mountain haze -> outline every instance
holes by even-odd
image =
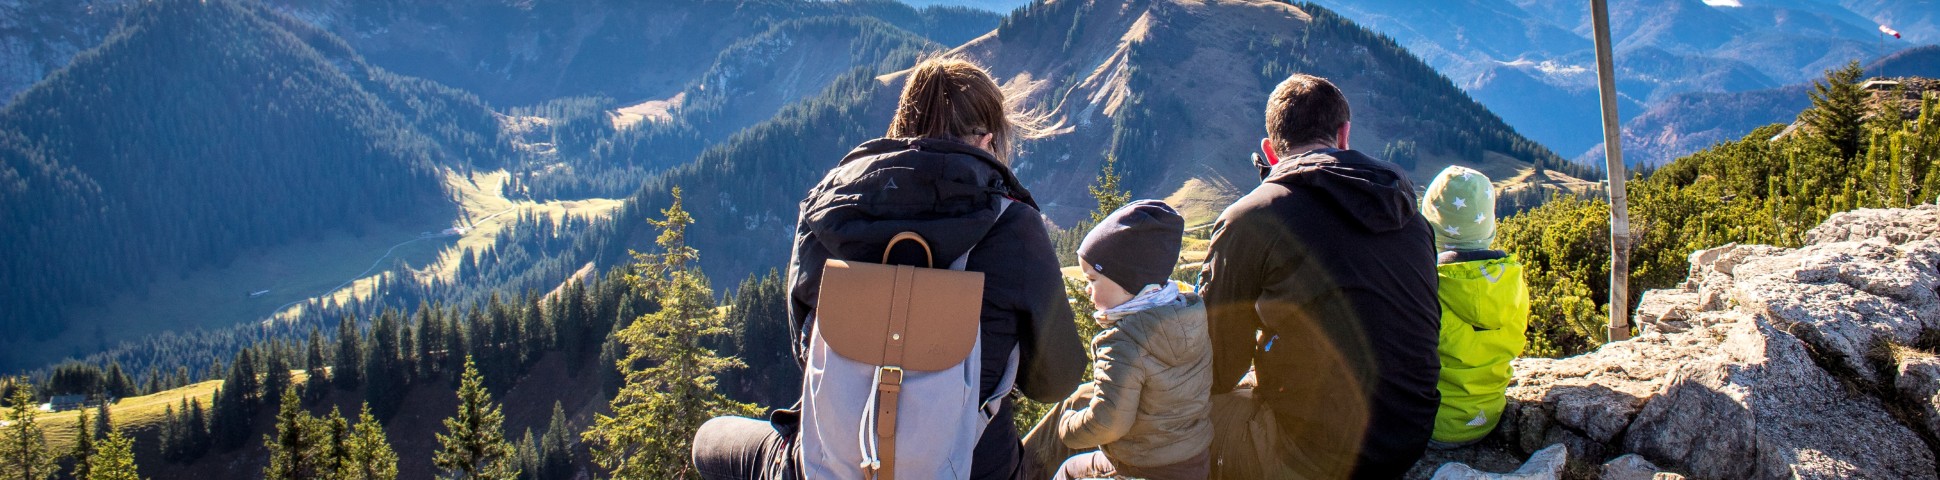
[[[1600,141],[1595,63],[1587,3],[1532,0],[1458,0],[1442,2],[1414,2],[1395,0],[1328,0],[1319,2],[1376,31],[1395,38],[1524,133],[1567,156],[1578,156]],[[1918,44],[1918,39],[1897,40],[1879,35],[1874,21],[1832,1],[1786,0],[1706,3],[1700,0],[1616,0],[1609,4],[1620,95],[1619,113],[1627,121],[1673,95],[1690,92],[1734,92],[1767,89],[1804,82],[1850,60],[1869,60]]]

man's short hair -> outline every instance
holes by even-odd
[[[1351,120],[1350,108],[1342,92],[1333,84],[1324,78],[1303,74],[1294,74],[1277,86],[1270,96],[1265,114],[1268,136],[1277,150],[1284,150],[1294,146],[1318,142],[1335,143],[1341,127]],[[1299,153],[1282,151],[1282,156]]]

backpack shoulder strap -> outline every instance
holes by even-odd
[[[977,248],[973,245],[970,249],[956,259],[949,265],[949,269],[954,270],[964,270],[967,266],[967,262],[970,255]],[[995,221],[1000,221],[1007,210],[1015,201],[1005,196],[999,196],[999,206]]]

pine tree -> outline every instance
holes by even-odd
[[[418,366],[417,379],[429,380],[437,377],[441,370],[443,360],[440,354],[444,348],[445,324],[432,306],[420,302],[418,310],[415,346]]]
[[[175,406],[166,404],[158,438],[164,461],[174,462],[180,458],[183,444],[186,440],[183,425],[183,416],[177,414]]]
[[[110,398],[122,398],[138,394],[134,380],[124,371],[119,362],[115,361],[110,363],[104,377],[106,394]]]
[[[262,401],[267,402],[273,399],[281,399],[286,391],[290,391],[294,382],[290,366],[285,357],[281,352],[275,349],[271,349],[265,352],[266,359],[262,383]]]
[[[337,408],[333,407],[329,415],[319,419],[317,425],[320,433],[319,456],[321,460],[321,471],[329,472],[332,478],[344,477],[356,467],[350,462],[349,445],[354,433],[348,421]]]
[[[56,472],[57,455],[48,447],[42,428],[37,424],[38,406],[34,404],[32,388],[20,383],[9,398],[10,409],[6,417],[6,426],[0,429],[0,478],[26,480],[40,480],[53,476]]]
[[[94,424],[95,428],[93,434],[95,439],[104,439],[108,433],[112,430],[113,421],[111,415],[111,408],[110,401],[104,399],[96,406],[96,414]]]
[[[1108,154],[1105,159],[1094,185],[1088,188],[1097,203],[1097,207],[1091,215],[1089,223],[1095,225],[1111,213],[1129,202],[1131,194],[1123,189],[1121,176],[1116,172],[1117,158]]]
[[[407,388],[407,371],[400,365],[401,347],[399,340],[397,313],[388,309],[377,316],[370,329],[371,343],[367,351],[368,355],[364,365],[365,383],[365,398],[379,418],[388,418],[395,413]]]
[[[207,452],[212,443],[209,425],[208,415],[199,398],[190,400],[185,426],[186,432],[186,440],[185,459],[199,458]]]
[[[321,334],[319,330],[313,328],[310,333],[306,342],[306,357],[304,367],[304,371],[306,378],[303,391],[308,402],[313,402],[322,398],[327,393],[327,389],[330,383],[329,363]]]
[[[456,415],[443,421],[447,432],[436,436],[441,448],[434,452],[433,462],[448,475],[461,479],[479,479],[510,480],[518,475],[514,449],[507,440],[503,430],[504,414],[484,388],[482,377],[472,359],[467,357],[458,392],[459,403]]]
[[[367,405],[361,410],[357,421],[345,446],[346,462],[351,468],[339,471],[339,478],[347,480],[394,480],[397,475],[397,456],[390,446],[381,426]]]
[[[613,337],[623,344],[624,354],[616,363],[625,383],[611,402],[613,415],[600,415],[583,437],[594,445],[594,460],[617,479],[664,479],[689,477],[689,440],[702,422],[721,414],[752,414],[752,407],[729,399],[716,390],[716,374],[741,365],[733,358],[722,358],[702,344],[709,338],[727,334],[723,318],[715,311],[712,290],[695,265],[698,253],[685,242],[685,228],[694,221],[682,208],[678,188],[669,207],[662,211],[666,219],[650,221],[661,231],[656,242],[663,249],[661,254],[634,253],[635,263],[624,279],[640,292],[655,292],[660,310],[633,321]]]
[[[81,479],[88,478],[89,474],[87,459],[95,452],[94,440],[95,434],[91,432],[91,424],[85,409],[78,411],[76,436],[72,452],[68,455],[76,460],[71,473],[74,478]]]
[[[566,480],[572,477],[572,436],[561,403],[555,400],[553,411],[543,438],[540,442],[540,460],[541,468],[539,478],[543,480]]]
[[[322,468],[324,461],[321,445],[324,434],[314,418],[302,409],[299,396],[292,390],[285,390],[281,397],[280,407],[277,417],[276,431],[274,435],[265,435],[264,444],[269,453],[270,462],[263,474],[267,480],[294,480],[323,478],[329,473]]]
[[[243,349],[238,354],[222,386],[217,390],[215,403],[210,422],[210,433],[215,445],[226,450],[240,446],[248,441],[255,413],[260,405],[260,394],[252,356],[249,349]]]
[[[537,480],[542,471],[540,451],[539,445],[530,428],[526,428],[520,441],[515,444],[516,460],[519,469],[518,480]]]
[[[365,356],[360,342],[359,331],[354,317],[347,315],[340,319],[337,330],[337,349],[331,371],[331,376],[336,387],[341,390],[353,390],[362,383],[362,362]]]
[[[135,463],[133,451],[133,439],[124,435],[118,431],[111,431],[95,451],[82,462],[88,465],[88,473],[84,476],[76,476],[80,480],[141,480]]]
[[[1861,120],[1866,111],[1865,101],[1867,97],[1858,82],[1864,75],[1864,70],[1856,60],[1841,68],[1828,70],[1823,80],[1816,82],[1810,96],[1813,107],[1803,115],[1805,122],[1837,148],[1842,159],[1855,159],[1862,139]]]

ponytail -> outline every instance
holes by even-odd
[[[894,138],[941,138],[968,142],[987,133],[993,136],[988,149],[1002,163],[1010,165],[1020,133],[1029,139],[1037,136],[1034,122],[1013,117],[1005,93],[984,69],[967,61],[953,58],[933,58],[919,63],[910,71],[895,115],[891,122],[887,136]]]

